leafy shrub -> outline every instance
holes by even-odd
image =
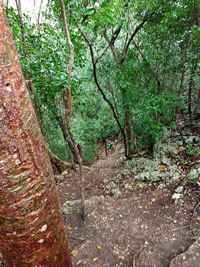
[[[133,131],[137,139],[141,145],[149,146],[153,146],[160,138],[164,127],[168,126],[172,123],[175,118],[175,109],[180,103],[176,95],[171,92],[164,92],[157,96],[155,93],[150,93],[143,97],[136,105],[132,113],[133,115]]]

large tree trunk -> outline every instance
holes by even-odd
[[[0,109],[0,249],[3,255],[7,267],[13,267],[72,267],[64,231],[64,226],[60,215],[58,202],[53,174],[49,159],[44,147],[44,143],[42,137],[30,99],[24,82],[15,48],[4,15],[2,1],[0,1]]]

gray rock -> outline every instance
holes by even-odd
[[[179,194],[180,194],[184,191],[184,187],[182,186],[180,186],[176,188],[175,192]]]
[[[198,181],[200,174],[200,166],[199,168],[193,169],[192,168],[188,174],[188,178],[190,181],[194,183]]]
[[[180,180],[181,176],[180,172],[176,171],[175,170],[172,174],[171,183],[172,183],[176,182]]]
[[[158,189],[162,190],[163,189],[167,186],[166,185],[162,183],[158,186]]]
[[[162,178],[161,174],[158,171],[154,170],[156,171],[149,170],[151,171],[145,171],[135,176],[135,179],[139,181],[144,181],[157,182],[163,179]]]
[[[142,158],[144,157],[140,158],[137,158],[136,161],[136,166],[138,170],[140,170],[152,168],[153,164],[154,166],[154,161],[150,159],[146,158]]]
[[[65,179],[64,175],[60,174],[62,175],[55,175],[55,178],[56,182],[61,182],[65,180]]]
[[[187,144],[191,144],[200,142],[200,138],[197,136],[190,136],[185,138],[185,143]]]
[[[172,199],[176,201],[180,200],[183,196],[183,194],[181,193],[176,193],[176,192],[172,195]]]
[[[183,141],[182,140],[178,140],[177,142],[176,140],[176,144],[179,146],[183,146]]]
[[[80,213],[81,211],[81,201],[79,198],[78,200],[66,201],[63,205],[62,209],[63,213],[67,215],[76,213]],[[92,209],[98,205],[100,205],[104,200],[104,196],[93,196],[85,201],[85,206],[87,214]]]
[[[177,155],[179,152],[178,148],[179,148],[177,144],[178,143],[172,143],[168,144],[167,148],[166,148],[168,153],[173,156]]]
[[[160,161],[162,161],[160,162],[166,165],[170,166],[172,163],[171,159],[170,159],[164,155]]]
[[[72,201],[66,201],[63,206],[62,210],[64,214],[68,214],[79,213],[81,210],[81,200],[74,200]]]
[[[112,181],[108,183],[106,187],[107,189],[111,191],[112,190],[117,188],[117,184],[113,181]]]
[[[109,183],[108,183],[105,185],[105,189],[106,193],[110,195],[111,196],[112,196],[117,199],[118,198],[122,195],[122,194],[117,183],[112,180],[110,180]]]
[[[111,190],[111,194],[112,194],[114,198],[118,199],[122,194],[120,190],[118,189],[120,188],[115,188]]]
[[[121,176],[126,176],[130,175],[130,170],[126,169],[122,169],[124,170],[121,170]],[[120,176],[120,178],[121,178],[121,177]]]

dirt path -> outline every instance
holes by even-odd
[[[71,213],[63,205],[63,210],[68,233],[72,249],[73,260],[75,266],[98,267],[169,267],[172,261],[173,267],[180,266],[174,259],[178,255],[185,251],[194,243],[195,235],[195,231],[199,226],[198,219],[193,216],[194,208],[197,202],[198,194],[195,188],[188,188],[183,200],[176,204],[172,199],[172,191],[170,187],[161,188],[161,187],[154,188],[145,186],[134,185],[132,177],[124,177],[124,179],[119,181],[119,187],[122,194],[116,199],[110,196],[105,186],[106,180],[118,175],[123,158],[119,147],[111,155],[94,163],[90,168],[84,169],[84,173],[86,182],[86,197],[87,217],[85,223],[81,222],[79,214],[75,210]],[[65,180],[58,185],[62,206],[65,201],[79,199],[79,178],[73,173],[65,175]],[[200,266],[199,262],[199,257],[196,258],[197,265],[190,265],[190,267],[195,267]],[[131,184],[131,187],[124,186]]]

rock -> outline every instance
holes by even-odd
[[[122,195],[121,190],[120,192],[119,188],[115,188],[111,190],[111,192],[114,198],[117,199]]]
[[[183,198],[184,192],[184,187],[182,186],[178,186],[175,190],[174,194],[172,195],[172,199],[176,201],[176,202]]]
[[[66,201],[63,205],[62,209],[63,213],[67,215],[75,213],[80,213],[81,211],[81,201],[79,198],[78,200]],[[85,201],[85,205],[86,211],[87,213],[96,206],[100,204],[104,201],[104,196],[94,196]]]
[[[168,178],[166,180],[167,183],[170,184],[171,184],[180,180],[181,176],[181,173],[178,168],[176,164],[171,164],[173,165],[169,165],[169,173],[168,171],[169,175]]]
[[[150,159],[142,157],[138,158],[136,158],[132,160],[127,162],[127,168],[130,169],[136,169],[137,171],[141,171],[145,169],[146,168],[152,168],[153,164],[154,166],[154,161]]]
[[[183,198],[184,192],[184,187],[182,186],[178,186],[175,190],[174,194],[172,196],[172,200],[176,200],[174,201],[177,202]]]
[[[169,158],[164,155],[160,161],[161,163],[169,166],[173,163],[172,162]]]
[[[125,177],[130,175],[130,170],[126,169],[121,170],[121,174],[120,172],[121,176]]]
[[[171,129],[164,128],[162,134],[161,140],[163,141],[167,140],[166,141],[171,137],[172,133]]]
[[[185,138],[185,143],[187,144],[191,144],[200,142],[200,138],[197,136],[190,136]]]
[[[57,182],[61,182],[65,180],[65,179],[64,175],[55,175],[55,181]]]
[[[150,179],[150,173],[148,172],[141,172],[143,173],[139,173],[139,174],[135,176],[135,179],[139,181],[149,181]]]
[[[165,180],[165,179],[167,175],[167,173],[163,173],[159,171],[155,170],[156,171],[152,171],[151,174],[151,179],[153,182],[157,182],[160,181]]]
[[[104,178],[103,181],[104,185],[105,184],[109,183],[109,179],[108,178]]]
[[[162,178],[162,173],[161,175],[159,171],[153,171],[149,170],[151,171],[145,171],[135,176],[135,179],[140,181],[144,181],[157,182],[161,180]]]
[[[178,140],[177,139],[176,144],[181,147],[185,144],[183,144],[183,140]]]
[[[167,186],[166,185],[162,183],[158,186],[158,189],[162,190],[163,189]]]
[[[63,206],[62,210],[64,214],[68,214],[79,213],[81,210],[81,200],[74,200],[72,201],[66,201]]]
[[[108,191],[112,191],[112,190],[117,188],[117,184],[113,181],[112,181],[108,183],[106,187],[106,188]]]
[[[167,159],[167,161],[172,161],[168,159],[168,155],[174,156],[178,154],[179,152],[178,147],[176,143],[160,143],[159,146],[155,152],[154,150],[154,157],[156,160],[160,160],[161,162],[165,163],[165,159]]]
[[[175,156],[178,155],[179,151],[179,147],[178,147],[177,143],[170,143],[167,147],[167,151],[171,156]]]
[[[187,251],[183,253],[178,256],[171,262],[170,267],[199,267],[200,265],[200,237],[198,240],[191,245]]]
[[[199,179],[200,173],[200,167],[198,168],[189,170],[191,171],[189,172],[187,178],[188,176],[189,181],[193,183],[197,183]]]
[[[152,164],[151,168],[145,167],[143,171],[139,173],[135,176],[135,179],[141,181],[146,181],[155,182],[164,181],[167,183],[172,183],[178,180],[180,180],[179,179],[181,175],[176,164],[172,165],[172,163],[168,165],[164,166],[162,165],[164,164],[157,160],[155,161],[153,161]]]
[[[172,199],[176,201],[180,200],[183,196],[183,194],[181,193],[176,193],[176,192],[172,195]]]
[[[120,197],[122,193],[121,192],[119,188],[118,184],[117,184],[113,181],[111,181],[106,185],[105,190],[106,188],[106,193],[112,196],[117,199],[118,198]]]
[[[179,194],[183,192],[184,188],[183,186],[180,186],[176,188],[175,192]]]

